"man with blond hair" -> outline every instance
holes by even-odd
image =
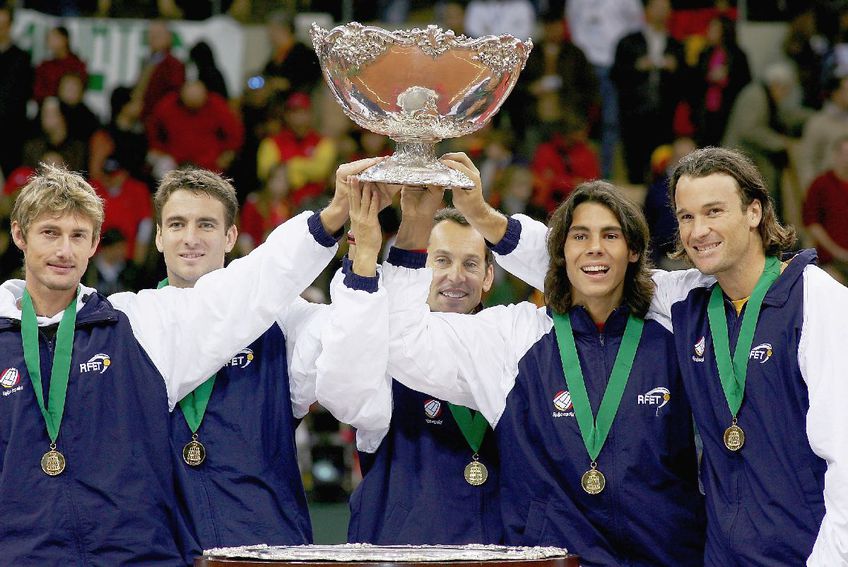
[[[333,255],[337,244],[328,234],[337,231],[347,217],[347,207],[330,206],[320,213],[305,212],[279,227],[250,255],[202,279],[192,290],[175,287],[114,295],[107,299],[79,282],[97,246],[103,217],[102,203],[90,185],[77,173],[46,166],[23,188],[12,210],[12,238],[24,254],[25,280],[9,280],[0,286],[0,375],[0,534],[0,554],[4,563],[17,565],[74,564],[116,564],[174,565],[183,562],[174,491],[174,464],[170,457],[169,416],[177,402],[268,329],[277,316],[317,276]]]

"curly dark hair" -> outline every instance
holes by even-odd
[[[795,228],[781,225],[776,214],[774,204],[761,173],[750,158],[737,150],[717,147],[706,147],[688,154],[680,160],[673,170],[669,180],[669,192],[670,202],[674,205],[678,182],[683,177],[702,178],[715,174],[724,174],[733,178],[736,183],[743,211],[756,199],[761,203],[762,216],[758,229],[766,255],[778,255],[792,246],[796,239]],[[676,249],[668,255],[675,259],[688,259],[678,233]]]
[[[570,195],[555,211],[550,219],[547,246],[550,262],[545,279],[545,299],[548,306],[558,313],[566,313],[572,306],[572,285],[567,275],[566,262],[563,251],[568,232],[572,224],[575,210],[579,205],[588,202],[601,204],[611,211],[621,225],[623,236],[631,252],[638,254],[638,260],[628,265],[624,282],[623,303],[627,305],[634,316],[645,317],[653,295],[654,286],[650,273],[651,266],[648,253],[649,231],[645,217],[640,208],[624,196],[619,188],[609,182],[597,180],[579,184]]]

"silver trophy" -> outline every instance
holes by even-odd
[[[474,183],[467,177],[437,161],[435,146],[440,140],[466,135],[483,127],[499,109],[513,88],[532,48],[531,40],[523,42],[509,35],[489,36],[473,39],[431,25],[424,29],[390,31],[353,22],[328,31],[313,23],[311,37],[329,88],[347,116],[363,128],[389,137],[396,142],[395,154],[360,174],[361,180],[413,186],[436,186],[472,188]]]

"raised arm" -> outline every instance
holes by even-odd
[[[386,374],[388,355],[388,307],[385,289],[380,286],[377,268],[377,259],[382,246],[382,233],[377,216],[380,209],[380,195],[376,185],[364,184],[361,188],[357,181],[348,192],[351,215],[351,228],[356,240],[352,258],[344,259],[343,280],[335,279],[332,291],[332,303],[328,320],[321,335],[321,352],[316,364],[316,391],[318,400],[338,419],[359,429],[380,432],[376,437],[381,440],[389,426],[392,409],[391,382]],[[372,451],[377,447],[361,446],[361,450]]]
[[[479,172],[465,153],[448,153],[441,158],[444,164],[465,174],[474,182],[474,189],[453,189],[453,203],[475,229],[482,234],[491,248],[499,265],[509,272],[537,289],[544,291],[544,281],[549,262],[547,247],[547,226],[524,215],[515,215],[509,218],[493,208],[484,200]]]

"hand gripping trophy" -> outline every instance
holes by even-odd
[[[353,22],[327,31],[314,24],[311,30],[312,40],[330,90],[348,117],[362,127],[391,138],[396,142],[396,151],[392,156],[362,173],[361,180],[402,185],[470,188],[474,185],[466,176],[441,164],[436,158],[435,145],[442,139],[466,135],[484,126],[498,110],[514,86],[532,48],[531,40],[523,42],[509,35],[489,36],[471,39],[431,25],[424,29],[390,31]]]

